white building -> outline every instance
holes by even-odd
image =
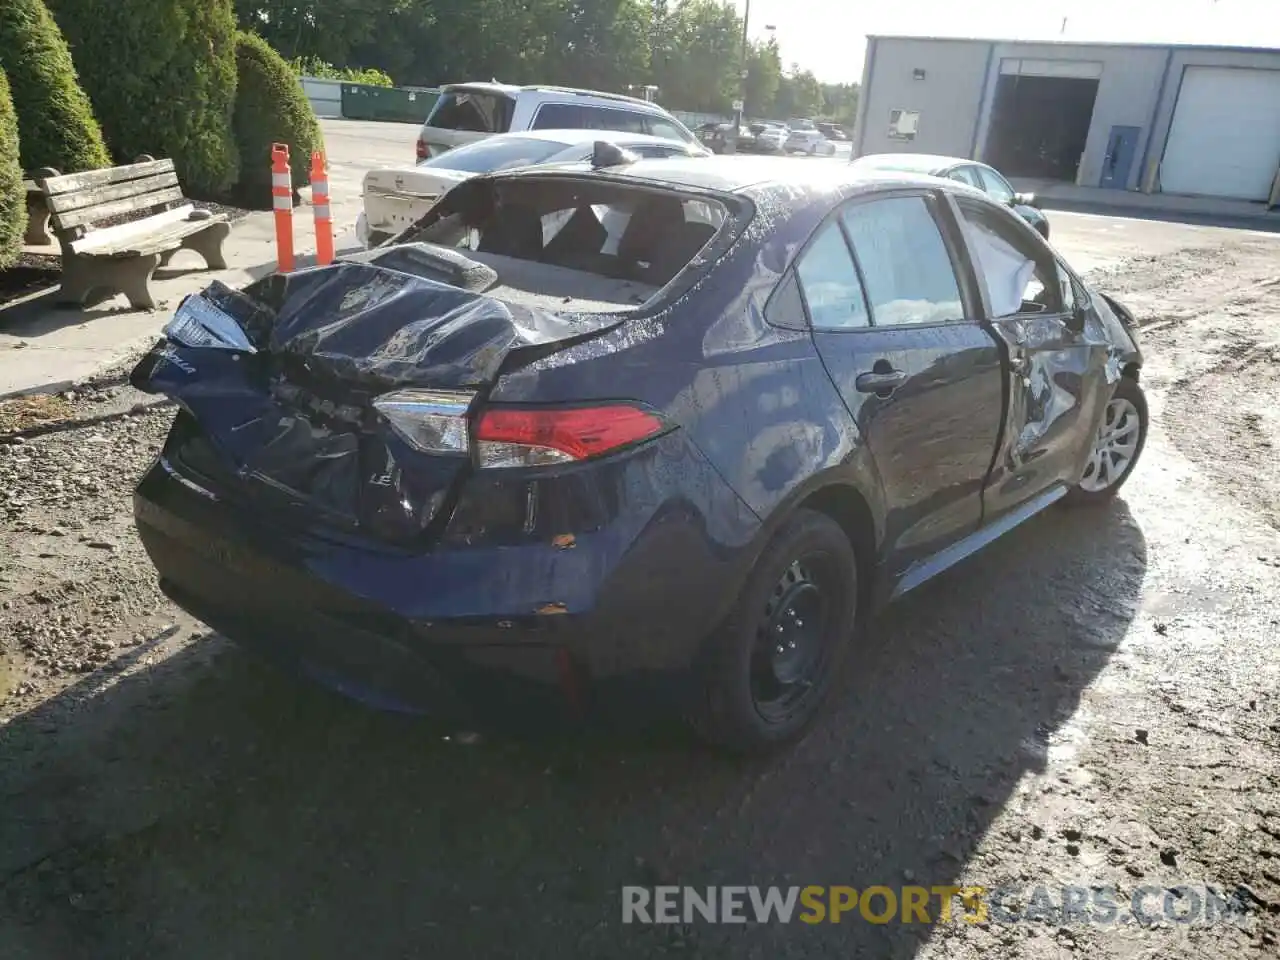
[[[982,159],[1010,176],[1054,179],[1086,186],[1280,203],[1280,49],[984,40],[893,36],[870,36],[853,145],[855,155],[909,151]]]

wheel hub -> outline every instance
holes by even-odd
[[[813,686],[823,660],[828,602],[821,581],[802,563],[798,561],[790,565],[772,591],[757,627],[757,641],[752,661],[752,694],[758,709],[767,714],[783,712],[803,696]]]
[[[803,581],[790,587],[776,606],[766,628],[766,634],[773,643],[771,666],[773,674],[778,683],[786,685],[801,682],[819,644],[821,635],[820,612],[822,602],[819,588],[812,582]]]
[[[1141,420],[1137,408],[1130,400],[1123,397],[1116,397],[1109,402],[1095,439],[1095,445],[1080,482],[1080,487],[1089,492],[1103,491],[1118,483],[1124,476],[1132,464],[1140,438]]]

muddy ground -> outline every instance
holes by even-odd
[[[0,957],[18,958],[543,957],[698,957],[1233,958],[1280,955],[1280,463],[1280,239],[1233,233],[1231,240],[1114,265],[1093,278],[1126,300],[1143,322],[1153,429],[1142,464],[1120,500],[1100,513],[1050,511],[879,619],[833,713],[794,751],[770,760],[736,762],[702,751],[676,732],[506,736],[465,743],[429,723],[373,713],[273,673],[165,602],[131,528],[129,490],[160,442],[173,411],[111,379],[66,397],[6,409],[0,458]],[[1158,918],[1167,888],[1213,886],[1240,911],[1231,924],[1087,924],[1041,909],[1034,921],[911,925],[871,923],[621,926],[620,886],[663,884],[986,885],[1116,887],[1122,901],[1145,885]]]

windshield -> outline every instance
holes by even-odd
[[[456,148],[435,158],[419,163],[420,167],[439,168],[474,173],[486,173],[521,166],[539,164],[570,145],[557,141],[529,138],[507,139],[495,138],[478,141]]]

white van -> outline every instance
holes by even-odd
[[[430,159],[458,145],[497,134],[536,130],[595,129],[641,134],[697,144],[697,138],[675,118],[656,104],[639,99],[601,92],[551,86],[518,86],[496,83],[462,83],[443,86],[439,97],[421,130],[416,147],[417,161]]]

